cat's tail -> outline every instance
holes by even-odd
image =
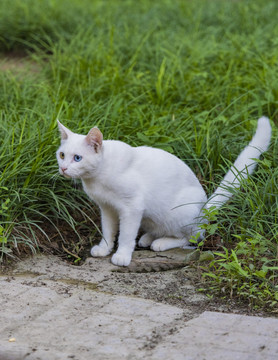
[[[221,182],[219,186],[209,199],[206,205],[207,208],[214,206],[217,208],[221,207],[233,194],[233,190],[240,187],[240,182],[248,177],[248,175],[252,174],[255,169],[256,165],[256,159],[259,159],[260,155],[268,149],[270,143],[271,137],[271,127],[269,119],[266,117],[261,117],[258,121],[257,129],[255,134],[250,142],[244,149],[240,154]]]

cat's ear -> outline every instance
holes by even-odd
[[[100,151],[102,146],[103,136],[100,130],[96,127],[95,127],[90,130],[85,139],[86,143],[91,146],[94,147],[95,151],[98,152]]]
[[[58,125],[61,135],[61,140],[67,140],[68,138],[72,133],[72,132],[59,122],[58,118],[57,120]]]

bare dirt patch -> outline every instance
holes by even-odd
[[[4,72],[11,73],[21,79],[25,78],[27,76],[34,76],[38,74],[42,71],[41,65],[31,57],[26,54],[26,53],[18,51],[17,52],[13,51],[13,52],[4,53],[0,53],[0,71]]]
[[[35,74],[41,71],[41,69],[37,62],[36,62],[30,58],[27,54],[23,52],[17,51],[18,52],[0,53],[0,71],[11,72],[14,74],[20,75],[29,74]]]
[[[84,287],[113,295],[121,295],[153,300],[162,303],[176,306],[186,311],[188,318],[194,317],[206,310],[214,310],[225,312],[252,314],[251,310],[243,304],[242,306],[233,302],[211,299],[199,290],[201,284],[197,266],[192,261],[195,256],[193,251],[187,251],[179,249],[175,249],[164,252],[158,253],[147,250],[135,251],[131,264],[128,268],[114,266],[110,261],[110,256],[105,258],[96,258],[88,257],[82,265],[76,266],[62,260],[58,256],[50,255],[38,255],[17,263],[13,270],[5,271],[1,274],[11,277],[19,278],[23,281],[28,281],[30,285],[35,286],[41,285],[41,281],[51,281],[53,288],[66,287],[68,292],[77,287]]]

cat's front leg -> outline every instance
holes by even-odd
[[[101,213],[102,233],[103,237],[99,244],[92,247],[91,251],[91,255],[94,257],[102,257],[106,256],[110,254],[114,246],[115,237],[118,230],[118,217],[114,211],[110,208],[106,206],[102,206],[101,209]]]
[[[140,211],[136,212],[130,210],[124,214],[120,215],[120,229],[119,238],[118,243],[119,241],[118,249],[114,255],[113,255],[111,260],[114,265],[123,266],[128,266],[131,261],[133,251],[135,247],[135,241],[141,222],[142,218],[142,214]]]

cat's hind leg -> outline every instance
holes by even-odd
[[[180,239],[172,237],[162,237],[164,238],[160,238],[153,241],[151,245],[151,249],[154,251],[165,251],[174,248],[184,248],[188,246],[189,248],[190,244],[187,239],[183,238],[184,239]]]
[[[152,243],[154,239],[154,236],[149,233],[145,233],[145,234],[141,236],[138,242],[138,246],[145,248],[151,246]]]

